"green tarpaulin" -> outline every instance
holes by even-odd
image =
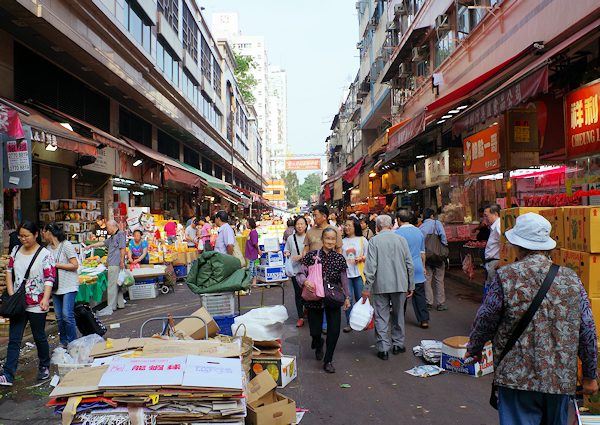
[[[203,253],[191,266],[186,282],[189,288],[196,294],[203,294],[221,292],[231,292],[239,290],[248,289],[251,283],[251,277],[247,270],[241,267],[240,260],[233,256],[223,254],[212,251]]]

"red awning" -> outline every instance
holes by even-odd
[[[329,201],[331,198],[331,189],[329,184],[327,184],[324,189],[323,197],[325,201]]]
[[[356,164],[345,171],[342,176],[345,182],[351,184],[356,176],[358,175],[362,166],[364,162],[364,159],[360,159]]]
[[[388,143],[386,152],[390,152],[402,146],[425,130],[425,111],[424,111],[409,120],[401,127],[392,134],[391,132],[388,137]]]

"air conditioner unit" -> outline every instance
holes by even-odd
[[[397,18],[404,15],[408,15],[408,11],[403,1],[401,4],[398,4],[394,6],[394,16]]]
[[[422,47],[414,47],[412,50],[412,60],[413,62],[417,62],[422,61],[426,59],[426,48]]]
[[[445,14],[444,14],[437,16],[436,21],[436,25],[435,25],[437,30],[449,30],[451,29],[449,15]]]
[[[363,101],[363,98],[360,98],[360,97],[356,99],[356,103],[359,105],[362,105]]]

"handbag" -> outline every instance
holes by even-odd
[[[553,282],[560,267],[556,264],[552,264],[547,274],[543,283],[528,309],[515,327],[496,363],[496,369],[503,359],[513,347],[530,323],[541,304]],[[492,383],[492,389],[489,402],[492,407],[497,410],[498,408],[498,386]]]
[[[91,307],[87,304],[77,304],[75,307],[74,313],[76,325],[83,337],[92,334],[96,334],[102,337],[107,332],[107,328],[105,326],[96,316]]]
[[[286,274],[288,277],[292,277],[296,276],[296,272],[294,268],[293,262],[291,258],[291,254],[287,259],[285,264],[285,268]],[[299,245],[298,247],[297,239],[295,234],[292,234],[295,246],[297,251],[297,255],[300,255]]]
[[[52,289],[52,293],[54,293],[58,291],[59,285],[59,271],[60,270],[56,269],[55,278]],[[64,242],[61,242],[57,256],[55,259],[55,263],[59,263],[64,244]]]
[[[437,225],[438,221],[435,219],[434,226],[434,233],[428,234],[425,239],[426,257],[426,264],[432,267],[437,267],[442,265],[446,260],[449,254],[449,248],[441,242],[441,237],[437,230]]]
[[[31,269],[43,247],[40,246],[33,257],[27,269],[20,286],[12,295],[5,298],[0,306],[0,316],[7,318],[17,318],[23,315],[26,311],[25,288]],[[14,276],[14,268],[13,271],[13,286],[15,281]],[[15,253],[15,257],[20,248],[20,246]],[[4,294],[8,295],[7,290]]]
[[[302,293],[301,297],[306,301],[319,301],[324,298],[323,275],[322,263],[318,254],[314,255],[314,264],[308,267],[308,275],[306,279],[307,280],[313,283],[315,287],[315,291],[311,292],[307,287],[303,285]]]
[[[344,303],[346,298],[343,289],[340,285],[329,283],[326,277],[324,285],[324,302],[325,306],[333,308],[337,308],[341,307]],[[325,269],[325,276],[327,276],[327,272]]]

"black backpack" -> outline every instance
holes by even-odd
[[[82,336],[93,334],[99,334],[97,335],[102,336],[108,331],[104,325],[96,316],[88,304],[77,304],[74,311],[75,317],[76,325]]]

